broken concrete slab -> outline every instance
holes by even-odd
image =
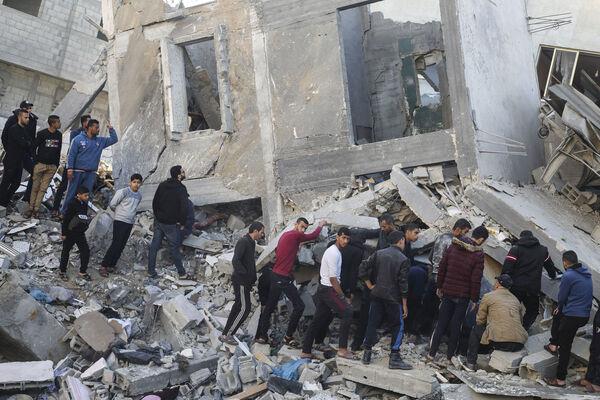
[[[92,391],[77,378],[73,376],[65,376],[59,392],[60,394],[60,398],[65,398],[73,400],[93,400],[93,395]]]
[[[228,275],[232,275],[233,273],[233,264],[232,262],[234,253],[232,252],[227,252],[229,253],[220,254],[222,255],[218,256],[218,260],[215,266],[220,273],[223,274]]]
[[[51,360],[57,362],[64,358],[68,352],[68,345],[61,340],[68,331],[38,302],[17,285],[10,283],[5,276],[0,282],[0,354],[8,360]]]
[[[425,194],[408,176],[401,168],[401,165],[396,164],[393,168],[390,176],[392,181],[398,189],[398,192],[402,200],[410,207],[412,211],[428,225],[431,226],[443,217],[441,210],[437,208],[437,207],[430,197]]]
[[[239,217],[233,214],[229,216],[229,217],[226,224],[227,228],[233,232],[241,230],[245,228],[246,226],[245,222]]]
[[[46,361],[16,362],[0,363],[0,390],[24,390],[34,388],[41,388],[46,387],[52,384],[54,380],[53,362],[46,359]]]
[[[102,377],[105,369],[108,368],[107,361],[103,358],[101,358],[98,360],[83,372],[80,377],[81,380],[96,380]]]
[[[115,340],[117,336],[115,331],[104,315],[97,311],[93,311],[84,314],[77,318],[74,324],[74,329],[81,338],[86,343],[94,350],[98,352],[103,353],[107,351]]]
[[[524,348],[528,354],[533,354],[544,350],[544,345],[548,344],[551,336],[551,332],[549,330],[544,332],[534,335],[529,336],[525,344],[524,343]]]
[[[421,397],[430,394],[438,388],[439,384],[433,372],[427,369],[415,369],[406,371],[400,370],[391,370],[387,368],[388,358],[382,358],[369,365],[364,365],[359,361],[343,359],[338,357],[336,361],[339,370],[347,380],[413,397]]]
[[[527,355],[527,351],[523,350],[519,352],[509,352],[494,350],[491,354],[489,364],[489,366],[501,372],[506,373],[512,373],[516,372],[519,368],[522,358]]]
[[[533,380],[540,378],[551,377],[555,376],[558,363],[558,358],[545,350],[528,355],[522,359],[519,369],[519,376],[522,378]]]
[[[204,318],[202,313],[191,303],[187,299],[184,295],[179,295],[163,304],[161,311],[180,332],[190,327],[198,325]]]
[[[590,358],[590,348],[591,340],[581,337],[576,336],[573,341],[571,352],[572,355],[580,361],[587,364]]]
[[[186,246],[198,249],[209,254],[218,254],[223,250],[223,246],[222,242],[217,241],[204,238],[200,236],[190,235],[181,243]]]

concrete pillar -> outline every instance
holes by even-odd
[[[163,83],[165,114],[165,120],[171,140],[179,140],[182,132],[188,132],[188,108],[184,56],[184,52],[183,48],[175,44],[169,39],[163,38],[160,42]]]

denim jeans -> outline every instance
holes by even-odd
[[[158,251],[161,246],[163,238],[167,239],[172,257],[174,261],[179,275],[184,275],[186,272],[183,266],[182,259],[182,255],[180,251],[180,235],[178,226],[174,224],[172,225],[161,223],[155,220],[154,225],[154,233],[152,241],[150,245],[148,260],[148,273],[153,276],[156,272],[156,259]]]

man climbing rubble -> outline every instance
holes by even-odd
[[[513,283],[511,291],[519,300],[524,305],[526,310],[523,319],[523,326],[527,331],[535,321],[539,312],[539,307],[541,288],[542,267],[546,270],[551,279],[556,279],[556,268],[550,256],[546,247],[540,244],[538,239],[534,237],[532,231],[525,230],[520,233],[520,238],[510,250],[505,259],[503,266],[502,273],[511,276]]]
[[[449,328],[449,335],[447,353],[447,360],[450,361],[455,355],[458,345],[461,329],[470,300],[474,307],[479,300],[480,288],[484,265],[484,254],[481,246],[489,236],[488,230],[482,225],[474,229],[471,238],[464,237],[458,238],[453,238],[452,243],[445,253],[440,263],[437,282],[437,292],[441,300],[439,312],[439,319],[430,342],[430,349],[427,359],[433,361],[445,332]]]
[[[376,341],[376,331],[385,316],[390,326],[392,335],[391,350],[389,362],[389,369],[401,369],[405,370],[412,369],[411,365],[403,361],[399,352],[404,333],[404,320],[408,314],[407,302],[408,286],[407,276],[410,263],[404,253],[406,240],[403,232],[395,231],[388,236],[391,244],[388,248],[377,251],[361,264],[359,276],[371,291],[371,303],[364,346],[364,351],[362,360],[363,364],[370,364],[372,355],[372,348]]]
[[[301,243],[312,241],[318,237],[326,221],[320,221],[316,229],[308,235],[305,232],[309,224],[307,219],[301,217],[297,219],[292,230],[285,232],[280,238],[276,250],[276,261],[271,274],[269,296],[265,308],[262,310],[255,338],[257,342],[263,344],[268,343],[268,333],[271,316],[276,307],[282,293],[284,293],[293,304],[293,310],[290,317],[284,340],[285,344],[295,347],[300,346],[293,336],[303,313],[305,306],[294,283],[293,270],[297,254]]]
[[[264,225],[259,222],[253,222],[250,226],[247,234],[238,240],[235,247],[232,261],[233,267],[232,281],[235,297],[235,301],[229,315],[224,329],[219,339],[222,342],[232,345],[237,345],[237,342],[233,336],[249,315],[251,308],[250,292],[257,279],[255,260],[255,248],[256,242],[264,237]]]
[[[477,311],[476,324],[470,333],[466,366],[459,355],[459,360],[467,371],[475,371],[478,353],[483,350],[497,350],[509,352],[516,352],[522,349],[528,337],[527,333],[523,327],[521,321],[523,314],[520,301],[509,291],[513,283],[510,275],[502,274],[496,278],[494,290],[484,295]]]
[[[167,239],[170,251],[180,278],[193,280],[192,276],[187,274],[183,266],[182,257],[180,250],[181,244],[181,231],[185,228],[188,206],[188,195],[186,187],[182,183],[186,176],[182,166],[177,165],[170,168],[170,178],[160,183],[155,193],[152,203],[152,207],[154,215],[154,232],[152,241],[150,245],[148,259],[148,276],[155,280],[158,276],[156,269],[156,260],[158,251],[161,246],[163,238]]]

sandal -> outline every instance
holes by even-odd
[[[263,345],[268,345],[270,344],[268,339],[261,337],[257,338],[255,338],[254,342]]]
[[[334,350],[332,347],[324,343],[319,343],[321,344],[316,344],[315,347],[314,347],[316,351],[322,352],[324,353],[328,351]]]
[[[68,277],[66,273],[67,272],[59,272],[59,277],[64,281],[68,281]]]
[[[558,354],[558,349],[553,351],[550,348],[550,344],[546,344],[545,346],[544,344],[544,349],[550,353],[551,354],[555,356],[559,355]]]
[[[101,277],[107,278],[109,275],[109,269],[107,267],[103,266],[101,266],[99,270],[99,273]]]
[[[87,273],[78,273],[78,276],[83,279],[87,281],[91,281],[92,279],[92,277]]]
[[[543,378],[544,382],[550,386],[562,388],[565,388],[567,383],[559,384],[557,378]]]
[[[337,352],[337,357],[350,360],[358,360],[358,358],[355,354],[351,352],[341,353]]]
[[[284,336],[284,338],[283,340],[285,345],[286,345],[293,348],[298,348],[301,346],[300,342],[299,342],[292,337]]]

